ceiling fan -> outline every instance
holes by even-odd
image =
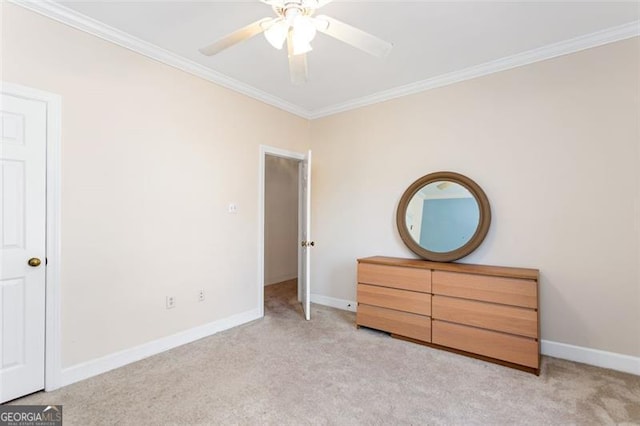
[[[286,41],[288,52],[290,77],[293,84],[300,84],[307,81],[307,66],[306,53],[312,50],[311,43],[317,31],[324,33],[372,55],[379,57],[385,57],[391,50],[392,44],[357,28],[327,16],[313,16],[316,10],[332,0],[260,0],[272,7],[277,16],[273,18],[264,18],[243,27],[207,46],[198,50],[203,54],[209,56],[214,55],[225,49],[263,32],[269,43],[277,49],[282,49]]]

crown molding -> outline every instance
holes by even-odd
[[[213,70],[174,53],[126,33],[50,0],[31,1],[27,0],[8,0],[12,3],[45,16],[52,19],[126,48],[158,61],[207,80],[265,103],[306,119],[310,119],[310,112],[305,109]]]
[[[310,120],[316,119],[437,88],[564,55],[634,37],[640,36],[640,20],[551,44],[513,55],[390,89],[345,102],[313,110],[308,110],[234,79],[174,53],[121,31],[77,12],[51,0],[30,1],[26,0],[9,0],[10,2],[106,40],[156,60],[207,80],[298,116]]]
[[[573,53],[587,49],[630,38],[640,36],[640,21],[632,21],[632,22],[537,48],[467,68],[387,90],[346,102],[311,111],[309,119],[316,119],[339,113],[406,96],[468,80],[498,72]]]

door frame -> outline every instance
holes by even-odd
[[[46,106],[46,120],[47,124],[46,137],[46,236],[45,288],[45,391],[51,391],[61,387],[61,316],[60,303],[61,225],[61,207],[60,203],[61,195],[61,97],[56,94],[8,82],[2,81],[0,85],[1,93],[28,100],[43,102]]]
[[[259,165],[258,212],[258,300],[259,316],[263,318],[264,314],[264,257],[265,259],[264,246],[265,218],[265,194],[266,172],[265,168],[266,156],[268,155],[300,161],[304,160],[306,154],[264,145],[260,145],[259,154]],[[300,199],[298,205],[298,215],[300,215]],[[299,191],[301,183],[299,179],[298,186]]]

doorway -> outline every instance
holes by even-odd
[[[270,313],[296,310],[297,315],[310,320],[310,288],[309,275],[310,247],[307,243],[309,232],[309,221],[310,153],[303,154],[265,146],[260,146],[260,181],[259,202],[260,208],[258,240],[259,254],[258,280],[259,286],[259,306],[263,316],[265,312],[265,304]]]
[[[298,246],[299,170],[299,160],[271,155],[267,155],[265,159],[264,248],[264,266],[265,308],[274,307],[284,308],[293,299],[300,300],[298,284]]]

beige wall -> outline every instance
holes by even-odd
[[[257,308],[257,240],[259,143],[305,153],[309,142],[307,121],[23,9],[3,2],[2,55],[2,79],[62,95],[62,363],[66,367],[200,325]],[[175,295],[177,302],[175,309],[165,309],[165,295]],[[231,200],[240,206],[237,214],[227,214],[227,205]],[[197,302],[198,289],[205,289],[206,301]]]
[[[296,278],[298,273],[298,167],[299,161],[295,160],[267,155],[265,163],[265,250],[264,279],[265,285],[273,284]]]
[[[419,177],[433,171],[448,170],[464,173],[482,186],[491,201],[493,223],[484,244],[462,262],[539,268],[541,272],[541,322],[543,339],[631,355],[640,356],[640,222],[640,109],[639,105],[640,41],[636,38],[333,116],[312,122],[314,237],[318,243],[314,251],[313,292],[338,298],[355,300],[356,258],[373,255],[412,256],[400,240],[395,225],[395,208],[405,188]]]
[[[406,187],[415,179],[434,170],[454,170],[472,177],[484,188],[492,204],[493,223],[485,243],[464,262],[533,267],[541,269],[542,336],[549,340],[640,356],[640,215],[639,42],[637,38],[314,121],[309,122],[20,8],[2,2],[2,80],[61,94],[63,106],[62,175],[62,304],[63,366],[69,366],[257,307],[258,144],[266,144],[304,153],[310,142],[314,151],[313,190],[313,227],[314,237],[313,294],[355,300],[355,258],[379,254],[411,257],[395,230],[395,206]],[[177,296],[177,308],[165,310],[165,295]],[[231,200],[240,206],[236,215],[225,212]],[[206,302],[196,302],[199,289],[206,290]]]

